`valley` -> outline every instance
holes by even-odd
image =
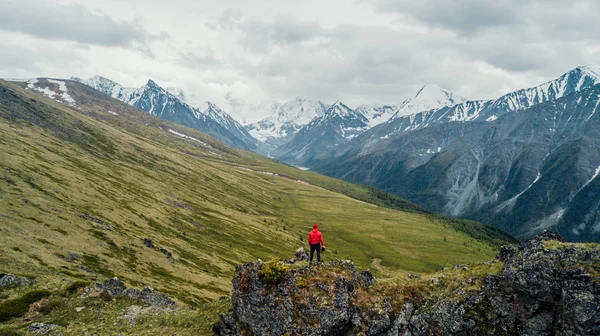
[[[7,82],[2,82],[0,105],[2,134],[1,186],[0,190],[2,263],[4,272],[37,275],[39,282],[57,276],[89,280],[117,276],[131,286],[149,285],[181,302],[196,304],[228,294],[233,267],[246,260],[290,257],[303,242],[312,222],[320,222],[332,250],[326,258],[351,259],[361,268],[377,267],[377,273],[389,276],[411,272],[429,272],[457,262],[473,262],[492,257],[500,244],[511,239],[499,232],[489,231],[479,224],[456,221],[433,216],[410,203],[370,189],[291,167],[252,153],[231,148],[201,133],[145,113],[78,83],[63,82],[75,103],[69,107]],[[48,86],[58,92],[59,84]],[[379,204],[400,210],[373,205]]]

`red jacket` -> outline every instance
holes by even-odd
[[[323,234],[319,231],[318,230],[318,224],[314,224],[313,226],[313,230],[309,233],[308,238],[308,243],[310,244],[314,244],[321,243],[322,246],[326,245],[324,243],[324,241],[322,235]]]

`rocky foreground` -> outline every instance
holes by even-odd
[[[519,246],[504,246],[496,260],[481,264],[456,266],[430,276],[413,275],[405,279],[377,280],[367,271],[357,273],[352,263],[345,261],[327,263],[316,267],[307,267],[295,262],[248,263],[237,267],[232,296],[233,312],[223,316],[213,329],[216,335],[481,335],[600,335],[600,246],[595,244],[566,244],[557,234],[545,232]]]

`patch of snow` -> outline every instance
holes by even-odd
[[[61,81],[52,79],[48,79],[49,82],[54,84],[58,84],[59,85],[59,89],[61,92],[60,96],[62,100],[70,104],[70,105],[74,105],[75,104],[75,100],[68,94],[68,90],[65,81]]]
[[[516,203],[517,199],[533,186],[541,177],[541,176],[540,172],[538,174],[532,183],[522,191],[508,200],[504,202],[497,207],[496,206],[495,212],[497,213],[503,210],[509,210],[509,211],[513,209]]]
[[[118,115],[116,112],[109,110],[108,113],[116,116],[117,115]]]
[[[35,84],[39,83],[39,79],[33,79],[28,82],[27,88],[31,90],[36,91],[41,93],[49,98],[54,99],[55,94],[57,93],[51,90],[47,87],[43,87],[43,88],[35,86]]]
[[[27,84],[28,82],[27,88],[32,89],[36,88],[35,87],[34,85],[39,82],[37,78],[34,78],[27,81]]]
[[[581,190],[583,189],[593,181],[599,174],[600,176],[600,165],[595,171],[595,173],[593,175],[580,189]]]
[[[599,99],[598,99],[594,108],[592,112],[585,120],[587,122],[596,112],[600,103],[600,96]]]
[[[494,115],[490,116],[490,117],[485,120],[489,122],[496,120],[498,117],[495,115]]]
[[[178,132],[171,129],[169,129],[168,132],[181,137],[187,139],[197,142],[205,146],[209,147],[209,145],[202,141],[190,136]]]

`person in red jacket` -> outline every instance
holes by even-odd
[[[309,233],[308,238],[308,242],[310,246],[310,259],[309,264],[311,264],[313,260],[313,255],[316,250],[317,253],[317,262],[320,263],[321,261],[320,257],[321,247],[325,250],[325,246],[322,234],[318,229],[318,224],[315,223],[313,226],[313,230]]]

